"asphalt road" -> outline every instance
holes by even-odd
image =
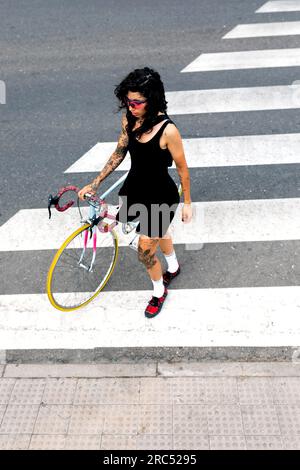
[[[300,67],[291,67],[192,73],[180,73],[183,68],[201,54],[206,52],[300,47],[300,36],[289,36],[222,40],[223,35],[239,23],[254,23],[263,20],[253,13],[264,2],[248,0],[162,0],[143,1],[101,0],[0,0],[0,54],[1,60],[0,79],[6,83],[7,103],[0,106],[0,226],[20,210],[46,208],[48,194],[67,184],[86,185],[95,173],[64,174],[65,170],[97,142],[115,141],[120,132],[120,115],[113,92],[115,86],[134,68],[150,66],[158,70],[164,82],[166,91],[283,85],[289,85],[300,78]],[[189,262],[190,270],[183,279],[178,280],[177,288],[299,285],[299,240],[278,241],[207,244],[204,249],[192,254],[179,245],[177,251],[183,262]],[[190,168],[192,201],[218,201],[293,198],[299,197],[300,164]],[[280,109],[282,110],[178,115],[175,120],[183,138],[286,133],[300,131],[300,109]],[[53,252],[1,252],[0,294],[43,293],[45,274]],[[135,253],[120,249],[129,275],[124,279],[120,270],[109,285],[111,290],[130,290],[136,287],[136,277],[140,278],[140,288],[150,288],[142,267],[136,263]],[[280,21],[300,20],[300,12],[280,13]],[[103,191],[121,175],[114,173],[102,184]],[[279,20],[275,14],[264,14],[263,21]]]

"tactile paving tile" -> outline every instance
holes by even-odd
[[[172,396],[172,384],[170,380],[162,378],[141,378],[140,383],[140,395],[139,404],[172,404],[173,399]]]
[[[22,404],[32,404],[32,405],[41,403],[46,381],[43,379],[17,379],[13,388],[10,399],[9,404],[13,405]]]
[[[72,414],[68,430],[68,434],[77,434],[75,435],[84,434],[101,434],[103,430],[104,425],[105,411],[105,407],[102,405],[77,405],[72,407]]]
[[[173,403],[180,404],[203,404],[205,401],[205,379],[200,377],[180,377],[168,379],[172,385]]]
[[[250,450],[282,450],[283,448],[281,437],[282,436],[246,436],[247,449]]]
[[[36,422],[34,429],[34,434],[66,434],[68,429],[69,424],[72,412],[72,405],[41,405]]]
[[[236,378],[224,377],[206,377],[205,380],[205,402],[210,403],[219,404],[217,403],[228,404],[238,404],[238,393],[237,382]]]
[[[5,413],[7,406],[5,405],[0,405],[0,424],[1,422],[3,417]]]
[[[77,384],[77,379],[47,379],[42,400],[43,403],[48,404],[72,404],[74,400],[75,393]]]
[[[279,423],[282,435],[296,435],[300,434],[300,405],[276,405],[276,408],[278,416]]]
[[[67,436],[66,437],[65,446],[65,450],[99,450],[100,448],[101,435],[69,435]]]
[[[65,446],[65,435],[44,435],[38,434],[40,435],[32,435],[32,436],[29,448],[31,450],[63,450]]]
[[[280,435],[280,430],[278,418],[275,406],[271,405],[241,405],[242,417],[243,417],[244,431],[245,435]]]
[[[241,435],[243,436],[210,436],[210,449],[213,450],[245,450],[247,449],[245,436]]]
[[[8,435],[0,434],[0,450],[27,450],[29,447],[31,436],[31,434],[26,434],[14,435],[12,434]]]
[[[9,402],[14,385],[16,381],[15,379],[11,379],[1,378],[0,381],[0,405],[4,405],[9,403]]]
[[[101,444],[101,449],[104,450],[136,450],[137,446],[136,447],[137,437],[136,435],[112,435],[104,434],[102,435]]]
[[[39,405],[8,405],[2,420],[2,423],[0,429],[0,434],[32,434],[35,423],[38,413]]]
[[[139,410],[139,417],[138,434],[172,434],[172,405],[140,405]]]
[[[244,434],[240,407],[237,405],[207,405],[207,413],[209,430],[209,434],[214,436],[221,435],[233,436],[234,435],[242,435]]]
[[[284,450],[300,450],[300,435],[298,436],[282,436],[282,441]]]
[[[240,404],[250,405],[267,403],[265,404],[273,404],[272,385],[270,378],[253,377],[238,377],[238,384],[239,398]]]
[[[173,436],[173,449],[176,450],[176,449],[181,450],[208,450],[210,449],[209,440],[208,436],[196,435],[182,435],[178,434]]]
[[[208,431],[207,410],[205,405],[185,405],[173,404],[173,430],[174,434],[185,435],[185,434],[198,435],[207,435]]]
[[[103,434],[129,434],[129,435],[137,433],[139,412],[139,406],[135,405],[111,405],[110,407],[106,407],[106,411],[104,425],[104,429]]]
[[[272,378],[272,387],[274,402],[276,404],[296,404],[300,405],[300,377],[279,377],[275,378]]]
[[[140,379],[136,378],[106,378],[102,379],[79,379],[77,385],[74,401],[74,404],[135,404],[139,403],[139,395]]]
[[[162,435],[158,434],[152,435],[148,434],[150,435],[138,435],[137,438],[137,449],[140,450],[172,450],[173,448],[173,436],[171,435],[162,434]]]

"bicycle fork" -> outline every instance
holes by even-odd
[[[84,233],[83,247],[82,252],[80,258],[78,262],[78,265],[89,272],[93,272],[93,268],[95,261],[96,257],[97,241],[97,225],[96,225],[91,228],[87,229]],[[84,261],[85,254],[87,247],[90,230],[91,230],[91,235],[93,246],[93,250],[92,259],[90,265],[91,266],[86,265],[83,261]],[[94,207],[90,206],[89,211],[89,218],[92,219],[97,213],[96,209]]]
[[[88,241],[89,233],[89,229],[87,229],[84,233],[84,245],[80,258],[78,262],[79,266],[83,268],[89,272],[93,272],[93,266],[95,262],[96,257],[97,237],[97,226],[94,226],[92,230],[93,247],[93,251],[92,258],[90,266],[87,266],[87,265],[83,263],[86,250]]]

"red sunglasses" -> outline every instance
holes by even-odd
[[[130,105],[133,109],[137,108],[139,108],[148,100],[133,100],[126,97],[125,98],[125,102],[129,107]]]

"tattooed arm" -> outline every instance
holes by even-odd
[[[88,185],[81,189],[78,193],[79,198],[83,200],[85,194],[88,193],[95,194],[98,189],[101,182],[111,173],[117,168],[124,159],[127,153],[128,145],[128,135],[126,130],[127,120],[126,116],[124,113],[122,116],[122,128],[121,132],[116,149],[107,162],[104,167],[96,178]]]

